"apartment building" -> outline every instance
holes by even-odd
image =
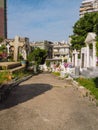
[[[53,58],[56,59],[62,59],[62,57],[67,60],[69,57],[69,53],[70,53],[69,49],[70,47],[67,43],[63,42],[55,42],[53,45]]]
[[[7,38],[7,0],[0,0],[0,37]]]
[[[80,7],[80,17],[84,16],[85,13],[98,12],[98,0],[83,0]]]

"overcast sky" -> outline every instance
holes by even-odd
[[[8,5],[7,3],[8,9],[7,8],[8,12],[8,36],[9,38],[13,38],[17,35],[24,37],[29,37],[30,39],[30,41],[40,41],[44,40],[57,41],[67,40],[69,35],[71,35],[73,30],[72,28],[74,24],[79,18],[79,10],[82,0],[8,0]]]

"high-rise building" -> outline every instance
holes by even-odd
[[[7,38],[7,1],[5,0],[0,0],[0,37]]]
[[[83,0],[81,5],[80,8],[80,17],[84,16],[85,13],[98,12],[98,0]]]

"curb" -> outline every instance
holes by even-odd
[[[87,97],[89,101],[90,101],[96,105],[97,107],[98,105],[98,100],[95,99],[94,95],[91,94],[90,90],[86,89],[84,86],[80,86],[79,83],[73,80],[73,86],[79,91],[80,95],[80,97]]]

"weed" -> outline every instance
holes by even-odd
[[[60,76],[60,72],[53,72],[54,75],[59,76]]]

